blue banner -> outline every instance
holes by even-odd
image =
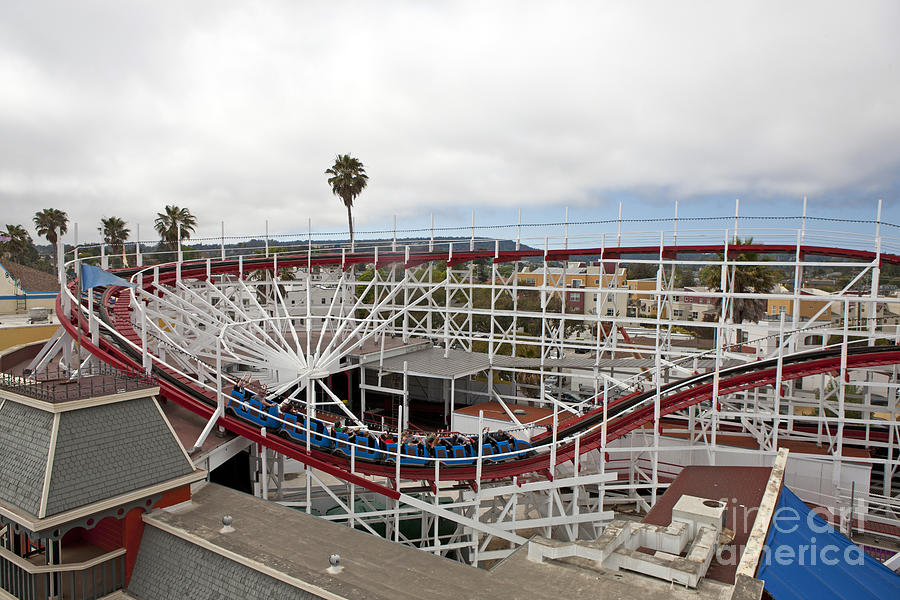
[[[113,286],[132,287],[136,285],[107,271],[86,264],[82,264],[81,269],[81,282],[83,290],[88,290],[100,286]]]

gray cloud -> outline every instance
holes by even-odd
[[[359,226],[383,224],[392,212],[407,217],[432,211],[457,217],[463,205],[512,212],[513,208],[571,204],[586,209],[619,192],[652,197],[661,189],[673,197],[745,194],[783,196],[828,196],[838,190],[870,194],[896,189],[900,131],[900,43],[891,28],[900,20],[897,2],[589,3],[381,3],[67,2],[5,2],[0,27],[0,200],[4,222],[28,223],[35,210],[48,206],[63,208],[89,232],[101,216],[117,215],[142,225],[145,238],[154,215],[166,202],[189,206],[201,221],[201,234],[215,234],[222,218],[234,232],[259,232],[266,217],[277,232],[304,231],[309,216],[318,227],[341,228],[344,208],[330,195],[323,172],[338,151],[361,157],[373,178],[356,211]]]

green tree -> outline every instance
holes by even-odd
[[[645,279],[656,278],[657,276],[658,267],[655,265],[643,263],[632,263],[627,265],[627,275],[628,279]]]
[[[101,218],[101,227],[97,229],[101,234],[105,243],[110,246],[113,254],[121,254],[121,262],[122,266],[127,266],[124,243],[129,237],[130,231],[126,226],[126,222],[120,218],[116,217],[110,217],[108,218]]]
[[[0,233],[1,235],[10,239],[2,243],[2,253],[16,262],[21,263],[27,250],[32,244],[32,239],[26,230],[20,225],[7,224],[6,231]]]
[[[51,246],[51,254],[55,259],[56,255],[56,247],[58,239],[58,234],[62,235],[67,232],[68,217],[66,212],[53,208],[47,208],[35,213],[33,220],[36,228],[37,234],[47,239]]]
[[[677,287],[691,287],[696,285],[696,278],[693,269],[686,267],[677,267],[675,273],[675,281]]]
[[[334,165],[324,173],[332,176],[327,180],[331,187],[333,194],[341,199],[347,209],[351,248],[353,246],[354,236],[352,217],[353,202],[367,185],[368,176],[362,163],[357,159],[347,154],[337,155]]]
[[[181,208],[175,205],[167,205],[162,213],[158,213],[154,223],[155,228],[161,239],[160,245],[163,249],[171,251],[177,250],[177,244],[179,237],[178,231],[180,226],[182,240],[190,239],[191,234],[195,231],[197,224],[196,217],[186,208]]]
[[[726,289],[731,289],[735,293],[767,293],[772,289],[779,273],[766,265],[740,265],[726,269]],[[733,323],[756,322],[765,315],[767,303],[765,299],[745,298],[734,298],[733,303]],[[729,260],[741,262],[763,262],[757,252],[740,252],[740,246],[752,244],[753,238],[748,238],[729,247]],[[721,266],[710,265],[703,268],[700,273],[700,281],[709,288],[717,291],[721,289]],[[716,305],[721,306],[721,299],[717,299]],[[717,260],[722,260],[724,256],[720,253]]]

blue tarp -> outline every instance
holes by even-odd
[[[81,269],[81,286],[84,291],[100,286],[122,286],[129,287],[135,285],[111,273],[90,265],[82,264]]]
[[[818,600],[826,598],[869,599],[877,600],[900,599],[900,577],[891,571],[835,530],[784,486],[770,526],[757,577],[764,581],[766,591],[776,600]]]

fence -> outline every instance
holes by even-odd
[[[60,600],[95,600],[124,587],[125,575],[125,549],[120,549],[81,563],[57,565],[35,565],[5,549],[0,548],[0,588],[18,598],[33,600],[54,597]]]
[[[7,373],[0,373],[0,389],[47,402],[58,402],[82,399],[154,387],[158,384],[155,377],[147,375],[141,371],[132,369],[122,370],[100,364],[83,370],[80,377],[73,378],[73,373],[58,368],[45,370],[35,377],[14,375]]]

